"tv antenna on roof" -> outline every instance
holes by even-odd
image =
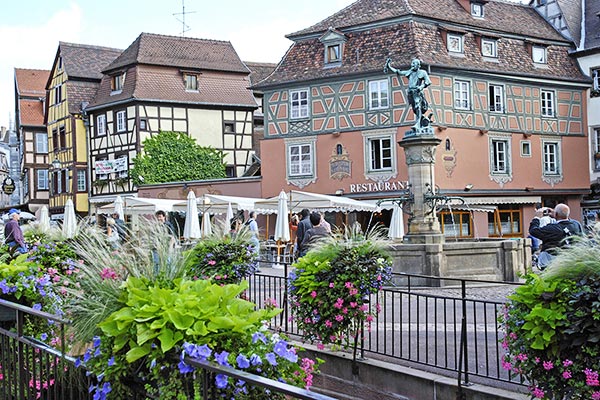
[[[186,13],[187,14],[191,14],[196,12],[194,11],[190,11],[186,12],[185,7],[185,0],[182,0],[182,12],[180,13],[173,13],[173,15],[177,20],[178,21],[182,23],[182,27],[181,36],[185,36],[185,32],[189,31],[191,29],[185,22]],[[182,17],[181,19],[177,16],[181,15]]]

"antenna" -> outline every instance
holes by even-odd
[[[185,0],[182,0],[182,12],[180,13],[173,13],[173,15],[177,20],[178,21],[182,23],[182,27],[181,36],[185,36],[185,32],[189,31],[191,29],[185,22],[185,18],[186,14],[191,14],[196,12],[194,11],[190,11],[186,12],[185,7]],[[181,15],[182,17],[181,19],[177,16]]]

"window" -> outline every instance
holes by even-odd
[[[441,230],[445,237],[460,238],[466,238],[473,237],[473,234],[471,213],[467,211],[454,210],[450,211],[441,211],[438,216],[441,226]]]
[[[547,90],[541,90],[541,116],[552,117],[555,115],[554,98],[554,92]]]
[[[504,87],[501,85],[489,85],[489,110],[493,112],[504,112]]]
[[[593,80],[593,85],[592,89],[595,91],[600,91],[600,69],[592,69],[591,74],[591,76]]]
[[[289,175],[292,176],[313,175],[313,163],[312,148],[310,144],[302,144],[300,145],[290,145],[288,148],[288,156],[290,171]]]
[[[388,93],[388,82],[386,78],[385,80],[371,81],[369,83],[369,101],[370,109],[377,109],[386,108],[389,106]]]
[[[521,156],[524,157],[531,157],[531,142],[527,140],[525,141],[521,141]]]
[[[99,137],[106,134],[106,116],[104,115],[98,115],[97,118],[96,123],[97,121],[96,128],[96,133]]]
[[[147,120],[145,118],[141,118],[139,124],[139,130],[142,131],[146,131],[148,129],[147,126]]]
[[[52,131],[52,137],[53,149],[58,149],[59,147],[58,129],[57,128],[53,128]]]
[[[470,82],[457,80],[454,83],[454,102],[455,108],[460,109],[470,109]]]
[[[545,47],[537,46],[532,46],[532,58],[534,63],[546,64],[547,62],[547,56],[546,49]]]
[[[48,190],[48,170],[46,169],[39,169],[37,170],[36,171],[36,182],[37,190]]]
[[[63,68],[63,62],[62,57],[58,57],[58,64],[57,68],[60,72]]]
[[[111,82],[111,91],[114,93],[119,93],[122,91],[125,78],[125,73],[121,73],[123,74],[116,75],[112,77]]]
[[[596,128],[594,131],[594,138],[595,142],[594,153],[592,154],[594,162],[594,170],[596,171],[600,171],[600,128]]]
[[[493,213],[488,213],[488,232],[490,237],[496,237],[500,236],[507,237],[522,237],[521,223],[522,219],[521,210],[518,205],[498,205],[498,211]]]
[[[197,75],[191,74],[184,74],[185,86],[185,90],[188,91],[198,91],[198,80]]]
[[[341,62],[341,44],[333,44],[331,45],[327,45],[326,48],[326,58],[325,62],[328,63],[337,63]]]
[[[491,139],[491,174],[509,174],[509,145],[508,140],[503,140]]]
[[[368,138],[369,162],[369,171],[375,171],[388,170],[392,169],[392,146],[393,144],[390,137],[383,138]]]
[[[48,137],[47,133],[43,132],[38,132],[40,133],[35,133],[35,151],[36,153],[47,154],[48,152]]]
[[[290,92],[291,106],[291,118],[293,119],[304,118],[308,117],[308,90],[297,90]]]
[[[235,131],[235,124],[232,122],[225,122],[224,125],[224,132],[227,133],[234,133]]]
[[[62,102],[62,87],[60,86],[56,86],[54,90],[54,104],[58,104]]]
[[[488,39],[482,39],[481,46],[482,55],[486,57],[492,57],[496,58],[497,56],[497,44],[496,40]]]
[[[561,173],[560,169],[559,154],[559,143],[555,142],[545,141],[543,144],[543,171],[544,175],[560,175]]]
[[[54,190],[55,194],[58,194],[63,193],[63,188],[62,171],[60,170],[54,172],[55,180],[55,185]]]
[[[449,52],[459,53],[463,53],[463,35],[449,34],[447,36],[447,47]]]
[[[475,17],[483,18],[484,16],[484,11],[483,4],[472,2],[471,5],[471,15]]]
[[[63,149],[67,147],[66,138],[66,129],[64,125],[63,125],[59,127],[59,142],[60,148],[64,148]]]
[[[86,192],[87,190],[87,186],[86,171],[82,169],[78,169],[77,172],[77,191],[80,192]]]
[[[127,111],[123,110],[122,111],[118,111],[116,114],[116,131],[118,132],[122,132],[126,131],[126,112]]]
[[[69,172],[67,169],[63,169],[62,172],[63,177],[62,181],[63,185],[63,189],[62,192],[67,193],[71,192],[70,191]]]

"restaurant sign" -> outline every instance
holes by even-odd
[[[389,191],[400,191],[408,189],[409,185],[408,181],[394,181],[390,182],[388,181],[386,182],[369,182],[353,184],[350,184],[350,193],[380,192]]]
[[[113,160],[101,160],[95,161],[94,168],[97,175],[103,174],[107,174],[125,171],[129,170],[128,169],[128,157],[121,157]]]

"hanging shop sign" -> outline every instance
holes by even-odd
[[[13,179],[9,177],[8,177],[6,178],[5,178],[2,184],[2,191],[6,194],[10,195],[10,194],[14,193],[16,187]]]

